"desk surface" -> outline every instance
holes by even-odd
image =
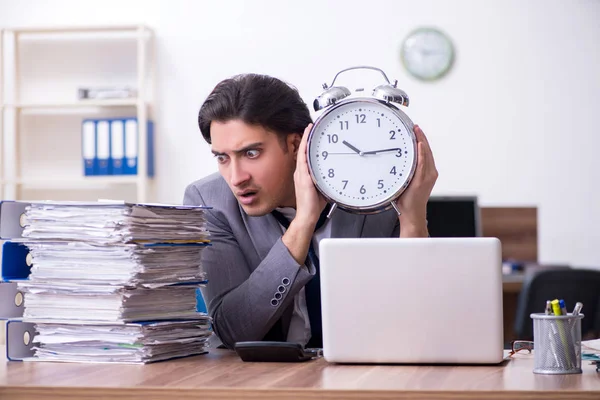
[[[503,293],[512,293],[516,294],[520,293],[522,287],[525,279],[525,273],[513,273],[511,274],[503,274]]]
[[[343,365],[329,364],[324,359],[302,363],[244,363],[232,352],[225,350],[212,350],[209,354],[146,365],[70,364],[40,362],[6,362],[4,358],[0,361],[0,398],[21,399],[105,398],[118,399],[144,398],[148,400],[169,399],[293,399],[422,399],[596,399],[600,398],[600,373],[595,372],[595,366],[583,364],[583,374],[551,376],[532,374],[533,355],[524,355],[495,366],[417,366]]]

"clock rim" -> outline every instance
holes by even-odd
[[[455,48],[453,43],[449,36],[443,31],[438,28],[432,27],[419,27],[409,32],[409,33],[404,39],[401,47],[400,56],[403,67],[408,71],[410,75],[422,81],[429,82],[441,79],[443,77],[448,74],[455,62]],[[437,34],[444,38],[449,43],[450,49],[450,58],[447,66],[438,73],[430,77],[426,77],[418,74],[411,69],[406,62],[405,56],[406,50],[406,42],[412,37],[418,34],[432,32]]]
[[[406,189],[414,176],[418,159],[418,150],[416,137],[414,133],[414,124],[408,116],[394,104],[379,99],[363,97],[355,97],[357,98],[345,99],[325,109],[323,113],[316,119],[308,135],[307,142],[307,160],[309,173],[317,191],[324,197],[329,204],[337,204],[337,207],[346,211],[356,214],[376,214],[388,210],[392,208],[392,202],[395,202]],[[403,185],[394,193],[377,203],[367,206],[356,206],[344,203],[336,200],[327,195],[321,188],[313,172],[312,164],[310,154],[311,144],[314,134],[322,119],[338,108],[351,103],[366,103],[377,104],[386,107],[402,121],[408,129],[408,133],[413,145],[414,151],[413,163],[411,165],[408,177]]]

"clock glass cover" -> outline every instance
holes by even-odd
[[[385,207],[402,192],[410,181],[416,164],[416,141],[413,131],[413,124],[407,116],[393,105],[374,99],[362,98],[342,101],[329,109],[316,121],[309,138],[308,149],[309,169],[316,185],[327,199],[336,203],[342,208],[350,208],[356,211]]]

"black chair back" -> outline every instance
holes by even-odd
[[[553,270],[543,270],[532,275],[525,281],[518,299],[515,324],[515,337],[521,340],[533,340],[533,322],[530,317],[530,313],[544,313],[546,300],[561,299],[565,301],[568,313],[572,312],[576,302],[583,302],[582,312],[585,316],[582,321],[582,339],[590,335],[596,338],[600,330],[600,271],[577,269],[557,269]]]

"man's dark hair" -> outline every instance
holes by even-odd
[[[312,122],[308,108],[295,88],[276,78],[264,75],[254,74],[242,74],[222,81],[216,86],[200,108],[198,119],[199,128],[205,140],[210,144],[211,140],[210,126],[212,121],[225,122],[238,119],[250,125],[259,125],[279,135],[284,144],[286,135],[293,133],[302,133],[308,124]]]

